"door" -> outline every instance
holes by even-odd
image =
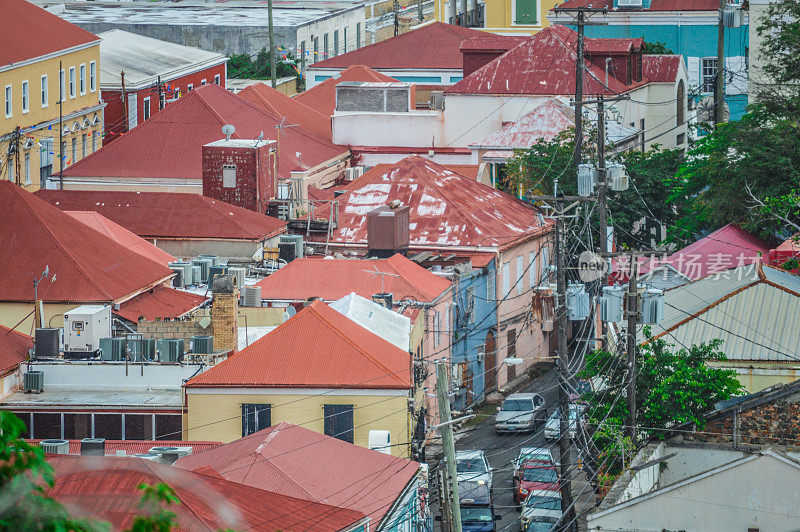
[[[495,389],[497,384],[496,377],[496,341],[493,332],[489,331],[484,345],[485,359],[485,388],[484,395]]]
[[[515,358],[517,350],[516,349],[516,329],[510,329],[507,333],[507,354],[506,358]],[[516,377],[516,365],[506,364],[507,372],[507,382],[513,381]]]
[[[354,428],[353,413],[353,405],[326,404],[323,408],[324,410],[324,433],[328,435],[349,443],[353,443],[353,432]]]

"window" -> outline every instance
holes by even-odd
[[[60,145],[60,150],[59,154],[60,162],[60,167],[58,168],[63,168],[65,163],[66,151],[67,146],[66,141],[62,141]]]
[[[441,340],[441,319],[439,311],[434,311],[432,319],[433,321],[432,327],[434,336],[433,341],[434,347],[436,347],[440,344]]]
[[[328,35],[329,34],[325,33],[323,39],[323,54],[325,59],[329,58],[328,57],[329,45],[328,41],[329,41]]]
[[[48,75],[42,75],[40,84],[41,90],[41,107],[44,108],[48,107]]]
[[[313,63],[316,63],[319,59],[319,38],[314,36],[313,41],[313,49],[314,53],[313,58]]]
[[[150,103],[150,97],[145,97],[143,101],[143,120],[145,120],[149,119],[151,114]]]
[[[90,62],[89,77],[89,85],[91,93],[96,91],[96,64],[95,60]]]
[[[44,139],[39,141],[40,145],[40,183],[43,185],[52,174],[53,160],[54,156],[53,151],[53,147],[54,143],[52,138]]]
[[[92,425],[91,420],[92,414],[88,413],[64,413],[64,439],[79,439],[92,437]]]
[[[324,434],[341,440],[350,443],[354,443],[353,435],[354,425],[353,416],[354,410],[353,405],[323,404],[324,422]]]
[[[72,150],[72,156],[70,161],[69,162],[70,165],[75,163],[77,159],[77,138],[75,135],[72,139],[71,146]]]
[[[201,82],[201,86],[205,85],[207,84],[207,80],[206,79],[202,79]]]
[[[717,58],[703,58],[701,61],[701,88],[702,92],[713,92],[714,89],[715,79],[717,68]]]
[[[79,68],[79,72],[80,94],[82,95],[86,95],[86,64],[81,64]]]
[[[356,23],[356,48],[360,48],[361,46],[361,23],[359,22],[360,23]]]
[[[541,248],[541,270],[540,279],[543,284],[549,281],[550,262],[549,253],[549,247],[545,246]]]
[[[82,134],[81,155],[81,159],[82,158],[86,157],[87,151],[87,136],[84,132],[84,134]]]
[[[94,420],[94,438],[103,438],[113,440],[121,440],[123,435],[122,426],[122,414],[93,414]]]
[[[221,78],[220,74],[216,74],[214,77],[214,83],[220,86]]]
[[[29,185],[33,183],[32,182],[30,176],[30,153],[26,152],[24,155],[24,168],[23,166],[25,181],[25,185]]]
[[[496,298],[496,271],[488,271],[486,275],[487,275],[487,296],[486,296],[489,301],[494,301]]]
[[[65,88],[65,71],[60,69],[59,78],[59,101],[61,102],[65,101],[66,97]]]
[[[342,42],[343,53],[347,53],[347,28],[344,28],[343,31],[343,44]]]
[[[8,173],[8,180],[14,182],[16,179],[14,159],[9,158],[8,160],[7,158],[6,164],[8,168],[7,175]]]
[[[188,92],[193,90],[193,84],[188,84],[187,91]]]
[[[39,412],[33,414],[33,437],[39,439],[61,439],[61,413],[37,413]]]
[[[236,188],[236,164],[224,164],[222,168],[223,188]]]
[[[75,67],[70,67],[69,72],[69,95],[70,99],[75,98],[76,94],[76,76]]]
[[[681,126],[685,120],[685,89],[683,81],[681,80],[678,85],[676,97],[676,122],[677,126]]]
[[[124,440],[153,440],[153,414],[125,414],[124,421]]]
[[[100,132],[94,131],[93,130],[91,134],[92,142],[92,152],[96,151],[97,149],[97,137],[99,133]]]
[[[301,52],[300,53],[300,57],[301,65],[305,65],[306,59],[307,61],[306,54],[306,42],[305,40],[301,42],[300,48]]]
[[[155,440],[175,440],[181,438],[182,430],[182,419],[181,415],[155,414]]]
[[[334,30],[333,35],[333,54],[334,56],[338,56],[339,52],[339,34],[338,30]]]
[[[13,113],[13,103],[12,99],[13,93],[11,84],[5,87],[5,114],[6,118],[12,117]]]
[[[29,83],[26,79],[25,81],[23,81],[21,86],[22,106],[22,113],[29,113]]]
[[[515,17],[514,24],[521,25],[533,25],[538,24],[538,0],[515,0],[514,5],[514,13]]]
[[[681,133],[676,136],[676,143],[677,145],[681,145],[685,143],[685,133]]]
[[[507,331],[507,351],[506,358],[515,358],[517,354],[516,347],[516,337],[517,337],[515,329],[511,329]],[[508,381],[513,381],[516,377],[516,366],[511,364],[507,364],[507,377]]]
[[[503,298],[509,294],[511,288],[510,281],[510,262],[504,262],[502,271],[503,281],[503,294],[502,292]]]
[[[271,426],[271,405],[267,404],[241,404],[242,414],[242,437],[246,436],[267,428]]]
[[[529,252],[529,266],[528,271],[529,283],[529,287],[532,289],[537,286],[537,281],[536,277],[537,273],[536,262],[536,252]]]
[[[516,288],[517,294],[522,294],[524,290],[524,282],[523,278],[525,269],[524,260],[524,256],[520,255],[516,257]]]

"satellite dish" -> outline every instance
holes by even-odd
[[[230,137],[234,134],[235,130],[235,129],[234,125],[227,124],[222,127],[222,133],[226,136],[226,140],[230,140]]]

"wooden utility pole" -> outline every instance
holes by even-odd
[[[128,131],[129,120],[128,113],[128,105],[125,88],[125,75],[124,71],[121,71],[121,97],[123,105],[124,112],[123,125],[122,129],[126,132]]]
[[[714,98],[713,119],[715,126],[723,122],[724,106],[724,94],[725,90],[724,75],[724,9],[726,4],[726,0],[720,0],[718,23],[718,40],[716,73],[714,87]]]
[[[157,77],[158,89],[158,94],[159,110],[162,110],[164,106],[163,104],[162,93],[162,85],[161,81],[160,76]]]
[[[399,32],[399,0],[393,0],[393,7],[394,29],[394,36],[397,36]]]
[[[418,21],[421,23],[424,19],[423,10],[423,0],[417,0]]]
[[[271,84],[272,88],[277,88],[276,67],[276,58],[274,38],[273,11],[273,4],[272,0],[268,0],[268,22],[270,58],[270,66]]]
[[[640,317],[639,306],[639,295],[637,290],[638,274],[638,259],[636,254],[631,254],[631,265],[627,296],[627,363],[628,367],[627,382],[627,405],[628,409],[627,434],[631,438],[631,442],[635,442],[636,434],[637,405],[636,392],[636,327]]]
[[[460,513],[457,474],[455,460],[455,451],[449,400],[449,382],[446,363],[437,363],[437,380],[436,385],[438,400],[439,419],[446,470],[443,479],[443,490],[446,500],[441,501],[442,510],[448,509],[450,532],[462,532],[462,526]]]
[[[597,97],[597,106],[598,120],[597,124],[598,136],[598,201],[597,205],[600,229],[600,252],[607,252],[612,250],[608,248],[608,231],[606,205],[606,194],[608,186],[607,179],[607,172],[605,156],[605,133],[604,102],[602,94]],[[608,275],[604,273],[603,280],[603,286]]]
[[[14,154],[15,176],[15,183],[18,185],[22,185],[21,172],[20,154],[21,142],[21,131],[18,125],[13,132],[14,137],[12,141],[14,146]]]
[[[59,114],[59,187],[62,191],[64,187],[63,174],[64,159],[63,148],[64,145],[63,140],[63,100],[62,95],[65,95],[66,90],[62,67],[62,61],[59,61],[59,92],[58,96]]]

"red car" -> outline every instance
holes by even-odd
[[[520,504],[525,501],[529,493],[533,490],[551,490],[556,491],[560,490],[558,473],[555,465],[549,461],[532,459],[523,461],[515,473],[513,478],[514,486],[514,499],[515,503]]]

